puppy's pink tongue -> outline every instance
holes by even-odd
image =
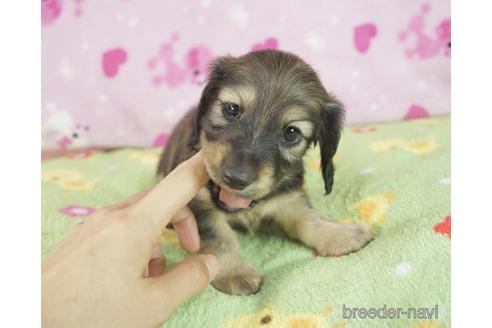
[[[230,208],[234,209],[241,208],[248,208],[252,200],[246,198],[242,198],[228,191],[223,188],[220,188],[219,197],[220,201],[222,202]]]

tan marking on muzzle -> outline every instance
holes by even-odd
[[[221,181],[220,167],[225,157],[229,155],[231,151],[231,147],[229,144],[222,142],[210,142],[202,131],[200,138],[201,149],[203,150],[204,154],[204,162],[209,175],[216,183],[220,183]]]
[[[271,164],[266,164],[261,167],[259,172],[258,177],[254,185],[255,194],[255,198],[260,198],[270,193],[272,189],[275,182],[274,177],[274,170]]]

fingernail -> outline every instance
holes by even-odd
[[[209,274],[209,282],[210,282],[214,279],[217,274],[219,270],[219,263],[215,255],[202,255],[203,258],[208,270]]]

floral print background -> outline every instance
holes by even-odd
[[[375,239],[360,251],[342,257],[323,257],[308,247],[288,239],[259,234],[254,236],[237,232],[242,257],[257,269],[264,278],[260,291],[247,297],[235,297],[219,292],[211,286],[178,309],[163,327],[282,328],[443,328],[450,327],[451,313],[450,247],[452,242],[450,116],[400,122],[352,126],[345,129],[335,158],[335,181],[332,193],[326,197],[321,175],[319,147],[311,148],[305,156],[305,189],[313,206],[327,218],[346,223],[363,222],[373,230]],[[92,150],[43,161],[41,177],[42,213],[42,257],[46,256],[73,226],[84,221],[96,209],[118,201],[155,183],[155,172],[161,149],[154,148],[132,149],[124,148],[109,152]],[[342,310],[344,306],[409,307],[437,309],[431,321],[419,316],[388,319],[346,319]],[[172,266],[187,256],[173,230],[166,229],[161,238],[160,245],[166,255],[167,265]]]
[[[409,1],[381,0],[360,1],[350,0],[274,1],[231,0],[170,1],[132,0],[42,0],[41,4],[42,44],[42,148],[64,150],[83,147],[164,146],[173,126],[186,111],[197,102],[205,81],[209,63],[224,54],[238,55],[266,48],[276,48],[292,52],[302,57],[318,71],[327,89],[339,97],[346,105],[348,123],[362,123],[408,119],[448,113],[450,109],[450,68],[451,36],[450,3],[446,0]]]

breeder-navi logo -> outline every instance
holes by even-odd
[[[358,308],[354,307],[348,307],[345,305],[343,305],[343,319],[398,319],[402,318],[413,319],[438,319],[438,305],[432,308],[403,308],[399,307],[397,308],[384,306],[380,308],[370,308],[362,307]]]

